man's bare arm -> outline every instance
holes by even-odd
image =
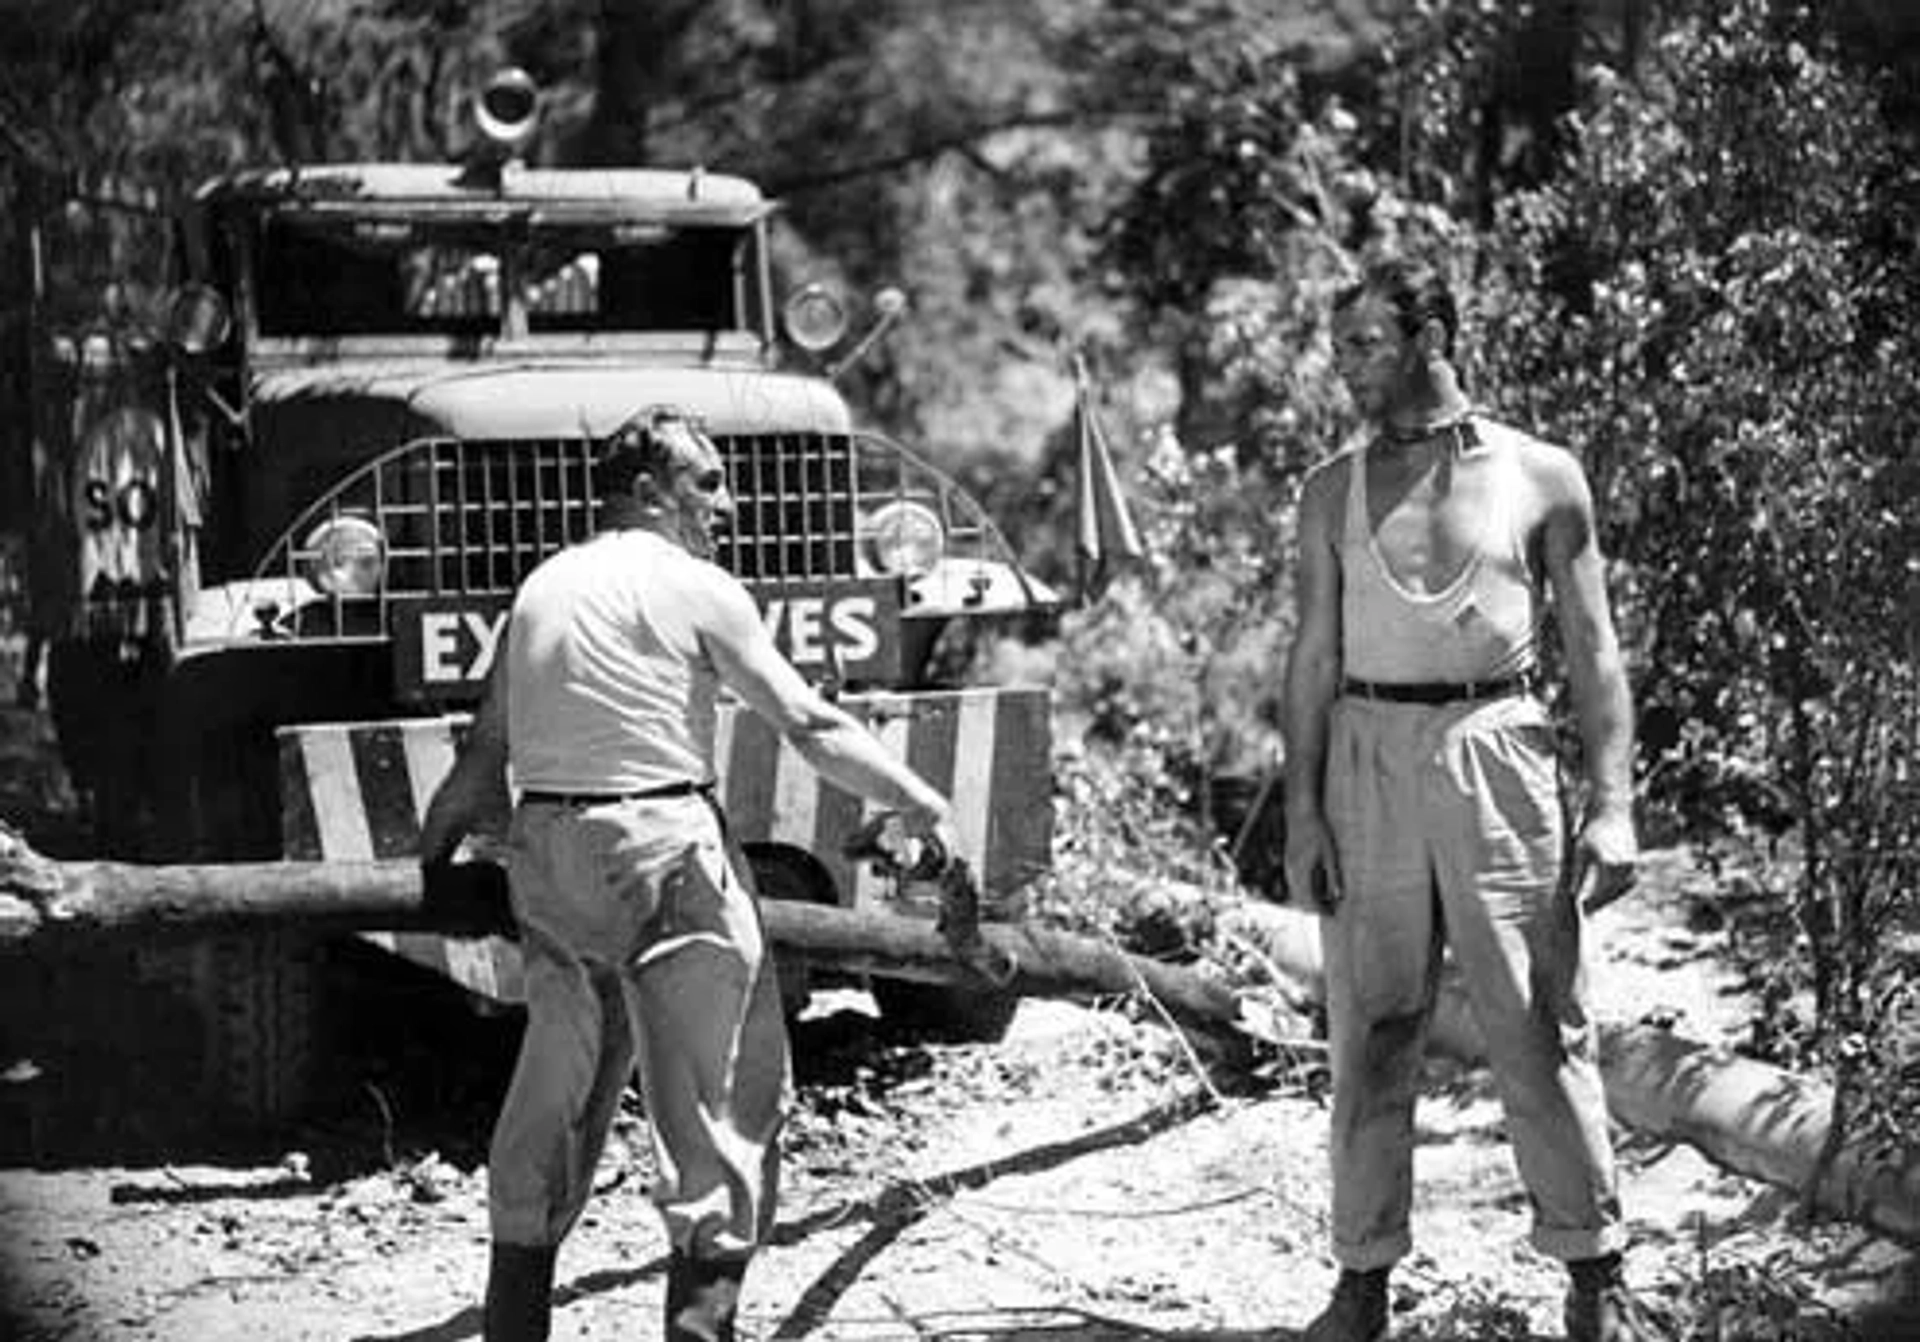
[[[434,793],[422,823],[420,850],[422,863],[432,864],[449,860],[464,837],[489,815],[504,814],[511,804],[507,776],[506,693],[504,657],[497,658],[467,738],[451,770]]]
[[[939,828],[951,829],[951,812],[947,799],[894,756],[858,720],[814,691],[778,650],[745,591],[731,585],[718,588],[701,627],[704,640],[724,683],[787,740],[815,770],[843,788]],[[949,831],[941,836],[950,846],[954,837]]]
[[[1604,905],[1630,888],[1638,850],[1632,815],[1633,714],[1630,688],[1606,593],[1604,561],[1598,542],[1592,498],[1583,471],[1570,455],[1555,449],[1547,455],[1547,469],[1541,474],[1547,503],[1543,551],[1565,653],[1568,682],[1581,739],[1587,795],[1586,812],[1575,852],[1574,885],[1590,908]]]
[[[1631,694],[1605,588],[1604,562],[1598,543],[1592,499],[1583,473],[1570,456],[1555,452],[1559,459],[1549,476],[1544,555],[1566,657],[1568,680],[1581,736],[1590,805],[1597,809],[1629,809],[1631,802],[1631,756],[1633,728]]]
[[[1295,573],[1296,627],[1285,674],[1282,706],[1287,822],[1287,876],[1291,895],[1298,900],[1309,896],[1330,908],[1340,897],[1338,864],[1326,826],[1323,807],[1324,777],[1329,711],[1336,696],[1341,672],[1340,579],[1336,529],[1338,494],[1333,482],[1345,478],[1342,471],[1325,467],[1307,478],[1297,520],[1298,560]],[[1349,461],[1347,469],[1359,468],[1357,462]]]

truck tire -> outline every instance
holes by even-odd
[[[143,953],[142,973],[185,999],[196,1036],[188,1055],[198,1060],[197,1074],[181,1081],[224,1126],[255,1130],[285,1121],[303,1111],[316,1097],[321,1063],[322,949],[311,938],[277,931],[226,935],[182,946],[161,948]]]
[[[228,1127],[257,1130],[288,1120],[309,1106],[318,1094],[322,1062],[325,948],[311,936],[272,928],[218,936],[144,951],[143,972],[185,1001],[198,1033],[188,1052],[199,1064],[191,1090]],[[278,794],[270,737],[259,729],[235,728],[204,737],[185,771],[175,776],[178,792],[160,803],[165,860],[218,861],[271,859],[280,855],[274,802]]]
[[[875,977],[870,990],[887,1024],[933,1042],[956,1043],[995,1043],[1006,1037],[1019,1003],[1019,996],[989,988]]]
[[[213,975],[206,997],[208,1003],[210,1076],[225,1109],[246,1127],[280,1123],[304,1111],[315,1097],[319,1070],[322,999],[318,948],[309,940],[277,932],[261,936],[222,938],[201,948]]]
[[[0,979],[0,1027],[8,1059],[33,1062],[32,1076],[2,1096],[24,1121],[0,1137],[0,1152],[33,1160],[163,1155],[175,1159],[216,1150],[225,1139],[283,1122],[307,1104],[317,1075],[313,1003],[319,982],[316,945],[295,938],[227,936],[189,943],[137,946],[118,943],[81,947],[11,965]]]

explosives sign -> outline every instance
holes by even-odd
[[[780,649],[809,680],[831,675],[841,680],[893,683],[901,668],[897,635],[899,606],[895,583],[888,580],[867,582],[770,584],[756,586],[755,593],[768,627]]]
[[[893,582],[763,584],[754,589],[767,627],[782,651],[806,677],[888,683],[898,675],[900,657],[897,635],[898,601]],[[411,700],[473,700],[486,680],[501,645],[510,604],[509,598],[477,596],[394,601],[393,606],[394,671],[397,693]]]
[[[391,632],[394,640],[394,671],[396,690],[402,698],[471,700],[476,697],[490,672],[506,626],[510,605],[508,597],[471,596],[394,602]]]

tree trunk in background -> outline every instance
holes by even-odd
[[[706,6],[699,0],[600,0],[597,87],[593,112],[577,143],[577,162],[584,166],[644,166],[650,161],[649,115],[686,65],[680,52],[684,37]]]
[[[1490,226],[1498,199],[1508,191],[1535,186],[1547,179],[1560,164],[1564,138],[1563,118],[1576,107],[1585,5],[1582,0],[1546,0],[1535,7],[1530,22],[1513,36],[1509,54],[1495,73],[1489,105],[1481,110],[1479,160],[1474,166],[1476,220]]]

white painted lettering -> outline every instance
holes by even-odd
[[[478,646],[478,652],[467,673],[467,678],[476,681],[483,681],[488,677],[497,649],[498,641],[507,624],[508,612],[502,610],[490,619],[477,613],[467,612],[464,616],[465,625]]]
[[[453,612],[430,612],[423,615],[420,623],[422,644],[422,677],[426,683],[445,683],[462,680],[462,663],[460,658],[459,615]]]
[[[825,656],[821,641],[822,625],[825,603],[823,598],[804,598],[793,603],[789,615],[789,657],[795,664],[809,664],[823,662]]]
[[[863,662],[875,656],[879,649],[879,637],[875,627],[875,601],[869,597],[854,597],[836,603],[830,610],[830,622],[835,635],[835,651],[843,662]]]

